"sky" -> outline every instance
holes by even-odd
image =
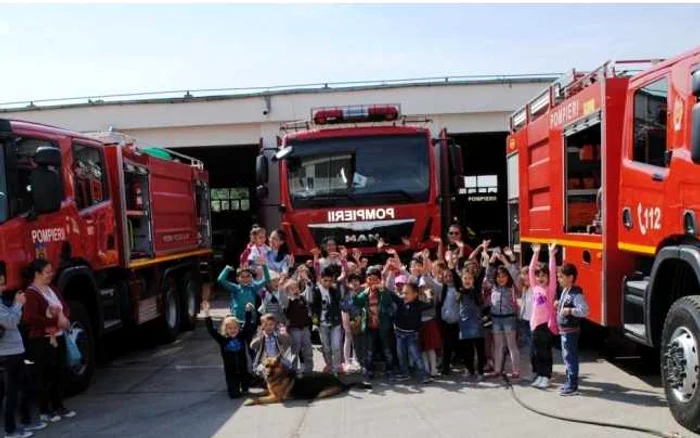
[[[348,5],[246,5],[242,4],[190,5],[42,5],[0,4],[0,102],[154,91],[283,85],[315,83],[492,74],[557,73],[571,68],[590,69],[609,59],[669,57],[689,49],[700,42],[700,5],[478,5],[474,4]]]

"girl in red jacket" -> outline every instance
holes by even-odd
[[[66,409],[63,404],[63,390],[62,371],[66,362],[65,330],[70,329],[70,312],[67,304],[59,292],[50,285],[54,274],[52,267],[48,261],[36,258],[26,269],[27,278],[32,282],[25,292],[26,300],[22,318],[27,330],[27,357],[34,362],[34,376],[37,400],[40,411],[40,421],[58,422],[63,418],[72,418],[77,414],[73,411]]]

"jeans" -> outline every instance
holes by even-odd
[[[533,373],[536,375],[551,378],[553,365],[553,357],[552,352],[553,340],[553,336],[546,323],[537,326],[532,335],[531,356],[531,362]]]
[[[28,358],[34,362],[33,367],[34,371],[32,380],[34,381],[36,396],[39,408],[41,414],[49,414],[64,408],[63,401],[63,370],[66,363],[66,347],[63,335],[56,338],[59,347],[52,347],[49,342],[49,338],[39,338],[29,339],[26,345],[28,354]]]
[[[299,360],[300,358],[303,362],[303,367],[302,369],[303,373],[309,373],[313,371],[313,354],[310,329],[306,328],[304,329],[289,329],[289,333],[291,338],[291,352],[293,356],[293,369],[300,369]]]
[[[572,389],[578,390],[579,365],[578,348],[578,344],[579,332],[570,332],[568,333],[561,333],[562,358],[566,366],[566,386]]]
[[[381,329],[368,329],[365,334],[366,338],[365,361],[365,367],[367,372],[372,375],[374,371],[374,355],[378,353],[382,355],[385,362],[386,372],[390,374],[393,368],[394,355],[391,340]]]
[[[418,332],[401,332],[397,330],[395,335],[397,346],[397,352],[401,374],[408,374],[408,370],[409,362],[412,363],[416,370],[418,371],[421,378],[425,378],[427,374],[422,358],[418,343]]]
[[[3,357],[4,374],[2,382],[1,382],[5,400],[4,409],[4,421],[5,431],[8,435],[13,434],[16,430],[16,416],[18,404],[20,408],[22,423],[30,424],[29,400],[26,392],[23,387],[27,384],[25,375],[24,354]]]
[[[365,332],[355,335],[351,335],[353,339],[354,354],[357,361],[362,367],[366,366],[367,340],[367,335]]]
[[[319,333],[322,345],[322,351],[326,366],[329,366],[334,373],[341,371],[342,334],[342,329],[341,325],[332,326],[320,325],[319,328]]]

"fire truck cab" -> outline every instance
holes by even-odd
[[[563,257],[578,267],[580,283],[591,307],[590,320],[602,326],[622,329],[628,338],[658,350],[667,400],[674,416],[680,424],[694,431],[700,430],[700,256],[700,166],[700,47],[672,59],[608,63],[589,73],[573,72],[552,85],[511,117],[511,134],[507,141],[509,179],[519,186],[511,194],[514,223],[513,244],[519,236],[524,261],[529,259],[528,243],[555,242],[563,247]],[[651,64],[643,71],[636,73],[629,70],[640,63]]]
[[[452,220],[457,190],[463,182],[461,148],[449,140],[444,129],[436,139],[431,134],[427,120],[411,120],[401,116],[399,105],[371,105],[367,106],[322,108],[312,110],[311,121],[296,122],[284,126],[285,136],[279,140],[277,148],[263,149],[258,159],[257,171],[260,197],[270,200],[269,192],[280,193],[276,211],[264,222],[271,227],[280,226],[286,233],[292,254],[306,257],[313,248],[320,246],[326,238],[332,237],[338,245],[361,249],[368,254],[375,252],[379,239],[391,246],[403,247],[407,239],[412,249],[435,246],[430,237],[440,234]],[[269,159],[279,162],[273,172],[268,172]]]

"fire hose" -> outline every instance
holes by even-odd
[[[656,430],[634,426],[621,424],[575,418],[562,416],[541,411],[528,405],[519,398],[512,384],[507,376],[503,373],[503,377],[507,390],[509,390],[512,397],[521,407],[536,414],[560,421],[597,426],[600,427],[620,429],[643,433],[663,438],[682,438],[681,434],[677,432],[664,432]]]

